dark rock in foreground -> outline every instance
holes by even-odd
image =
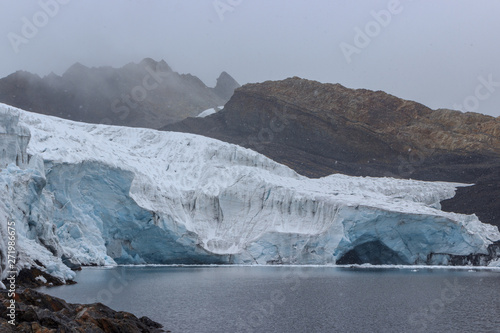
[[[69,280],[65,282],[35,267],[28,268],[30,269],[25,268],[21,269],[16,279],[17,285],[22,286],[25,288],[35,288],[43,286],[59,286],[65,284],[73,284],[76,282]],[[6,281],[3,281],[5,285]]]
[[[178,123],[165,126],[162,130],[185,132],[199,134],[250,148],[309,177],[320,177],[335,173],[341,173],[357,176],[385,176],[433,181],[447,181],[477,184],[470,187],[460,188],[454,198],[443,202],[442,209],[453,212],[478,215],[482,222],[500,226],[500,129],[500,119],[476,113],[463,113],[446,109],[434,110],[415,102],[401,99],[383,92],[360,89],[349,89],[337,84],[324,84],[294,77],[284,80],[245,85],[237,89],[222,111],[204,118],[188,118]]]
[[[164,332],[162,325],[153,321],[147,317],[138,318],[131,313],[115,311],[100,303],[80,305],[68,303],[61,299],[54,297],[29,289],[25,289],[16,293],[16,325],[14,326],[8,323],[8,318],[10,299],[5,290],[0,290],[0,332],[12,332],[111,332],[132,333],[141,332],[145,333]]]

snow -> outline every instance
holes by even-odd
[[[1,109],[0,114],[2,116],[2,120],[0,123],[0,168],[5,168],[10,162],[16,162],[23,167],[27,162],[26,148],[28,143],[30,134],[28,128],[18,125],[19,115],[15,110]]]
[[[47,282],[46,278],[40,275],[41,276],[38,276],[34,279],[37,280],[38,280],[44,283],[48,283]]]
[[[493,260],[488,264],[488,267],[492,267],[499,268],[500,270],[500,258]]]
[[[218,106],[220,107],[212,108],[205,110],[196,116],[197,117],[203,118],[216,113],[223,109],[224,107],[222,106]]]
[[[0,213],[3,220],[10,216],[18,222],[20,235],[19,250],[22,265],[36,265],[35,258],[43,263],[46,271],[64,278],[71,278],[71,271],[65,268],[61,258],[69,258],[73,263],[107,265],[117,264],[262,264],[271,263],[294,264],[333,264],[352,249],[366,256],[369,244],[381,244],[391,259],[383,263],[406,264],[426,264],[430,253],[444,254],[433,264],[447,264],[447,254],[462,255],[487,252],[488,245],[500,238],[498,228],[480,222],[476,216],[441,212],[439,202],[454,195],[456,187],[464,184],[333,175],[319,179],[309,179],[251,150],[197,135],[103,125],[85,124],[32,113],[0,104],[0,123],[6,122],[6,113],[19,118],[19,132],[15,154],[9,151],[2,163],[11,163],[0,175],[0,189],[3,200],[0,204]],[[22,128],[29,128],[31,138],[26,150],[31,157],[28,164],[15,164],[15,157],[22,156],[26,133]]]

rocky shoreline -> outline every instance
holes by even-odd
[[[8,290],[0,290],[0,332],[28,332],[32,333],[65,332],[93,332],[97,333],[106,332],[134,333],[138,332],[145,333],[171,332],[163,330],[162,325],[145,316],[140,318],[128,312],[116,311],[101,303],[85,304],[72,304],[58,298],[30,289],[44,285],[49,286],[62,285],[63,282],[35,268],[29,270],[24,269],[20,272],[16,281],[19,286],[14,297],[15,303],[15,325],[11,325],[9,316],[12,299],[9,295]]]

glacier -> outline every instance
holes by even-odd
[[[19,112],[13,109],[0,107],[0,148],[2,152],[0,159],[0,281],[5,279],[9,273],[7,256],[9,241],[8,223],[15,231],[16,266],[18,270],[35,266],[42,268],[46,272],[62,280],[73,279],[75,274],[68,266],[63,263],[64,252],[55,233],[55,227],[52,222],[53,202],[53,194],[43,189],[46,185],[46,180],[43,170],[43,160],[37,156],[30,157],[27,153],[27,146],[30,139],[30,133],[28,128],[19,124]]]
[[[135,128],[79,123],[29,112],[0,103],[0,190],[2,198],[0,205],[0,266],[5,278],[6,220],[15,220],[17,231],[18,266],[25,267],[35,266],[64,280],[73,278],[72,265],[155,264],[322,264],[359,263],[411,265],[416,264],[447,265],[451,256],[488,255],[489,246],[500,239],[497,227],[481,223],[476,216],[444,212],[440,210],[440,201],[454,196],[456,188],[466,184],[407,180],[388,178],[354,177],[337,174],[318,179],[310,179],[299,175],[289,168],[251,150],[197,135]]]

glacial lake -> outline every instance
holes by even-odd
[[[41,291],[74,303],[86,303],[101,302],[115,309],[131,312],[139,317],[146,316],[163,324],[167,330],[174,332],[212,333],[219,332],[308,332],[500,332],[500,270],[422,268],[327,267],[277,266],[120,266],[116,267],[85,268],[76,274],[77,285],[38,289]]]

